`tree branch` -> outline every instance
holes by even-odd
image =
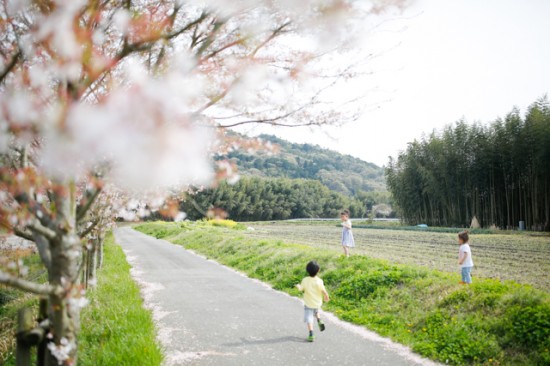
[[[140,41],[130,44],[125,41],[123,48],[120,52],[116,57],[117,60],[120,60],[132,53],[150,50],[153,46],[157,44],[157,41],[164,39],[165,40],[170,40],[176,37],[189,30],[194,26],[200,23],[208,17],[208,12],[203,12],[197,19],[189,23],[176,31],[162,35],[155,39],[151,39],[144,41],[140,42]]]
[[[22,193],[15,196],[14,197],[16,201],[20,204],[26,204],[35,217],[37,218],[44,228],[50,228],[52,231],[55,227],[51,216],[45,208],[41,204],[34,200],[31,200],[27,193]]]
[[[290,25],[290,22],[286,22],[272,31],[272,32],[268,38],[257,46],[252,52],[250,56],[251,57],[253,58],[259,50],[272,40],[278,35],[283,32],[284,29]]]
[[[30,241],[34,241],[33,233],[15,228],[13,230],[15,235],[19,237]]]
[[[19,50],[16,54],[12,56],[12,58],[8,64],[7,64],[5,69],[0,73],[0,84],[2,84],[4,80],[11,71],[14,68],[22,54],[21,50]]]
[[[49,241],[42,236],[40,235],[35,234],[33,240],[35,243],[37,247],[39,254],[40,257],[44,266],[49,270],[47,271],[51,270],[51,256],[50,245]]]
[[[230,128],[242,125],[264,123],[268,124],[272,126],[283,127],[300,127],[315,126],[324,125],[327,123],[319,122],[312,122],[292,124],[288,123],[276,122],[276,120],[284,119],[286,117],[283,116],[270,119],[265,119],[251,120],[243,121],[228,125],[220,125],[216,127],[221,128]]]
[[[214,57],[214,56],[223,51],[230,48],[243,43],[249,38],[245,37],[244,38],[240,38],[225,45],[213,51],[209,54],[201,59],[199,63],[205,62],[204,61]]]
[[[78,237],[83,238],[91,232],[99,223],[100,219],[98,218],[99,219],[95,219],[90,226],[89,226],[83,231],[79,233],[78,232]]]
[[[189,23],[184,27],[181,28],[176,31],[170,33],[164,37],[162,37],[168,40],[172,39],[180,35],[186,31],[199,24],[207,18],[209,14],[206,12],[202,12],[200,16],[195,20]]]
[[[28,228],[35,233],[43,236],[47,239],[49,240],[53,240],[56,236],[56,232],[44,226],[38,222],[33,222],[35,223],[28,224],[27,227]]]
[[[96,188],[91,195],[86,195],[87,200],[84,206],[78,206],[77,209],[76,219],[77,223],[83,219],[95,201],[101,191],[101,188]]]
[[[229,128],[247,124],[258,123],[264,123],[269,124],[274,126],[295,127],[301,127],[306,126],[317,125],[317,123],[313,122],[300,123],[296,124],[288,124],[282,123],[277,121],[283,120],[300,111],[304,109],[310,105],[307,104],[279,116],[271,118],[251,120],[242,121],[227,125],[220,125],[217,127],[224,128]]]
[[[199,48],[196,54],[197,58],[199,58],[203,53],[214,41],[214,37],[222,28],[225,25],[226,21],[222,21],[214,20],[212,24],[213,28],[211,32],[204,38],[203,43]]]
[[[38,295],[42,295],[46,296],[58,292],[57,288],[48,284],[44,284],[42,285],[13,276],[7,273],[0,270],[0,283],[12,287],[28,292],[30,292]]]

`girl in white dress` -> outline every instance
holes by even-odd
[[[348,210],[343,210],[340,215],[342,222],[343,229],[342,234],[342,246],[346,257],[349,257],[349,248],[355,247],[354,239],[352,231],[352,224],[349,218],[349,214],[350,214]]]

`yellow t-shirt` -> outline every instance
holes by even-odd
[[[306,306],[310,308],[317,309],[321,307],[323,302],[323,291],[325,291],[325,287],[322,279],[318,277],[309,277],[304,278],[301,282],[302,290],[304,293],[303,299]]]

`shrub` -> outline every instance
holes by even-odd
[[[246,227],[242,224],[236,222],[232,220],[213,219],[213,220],[206,221],[209,225],[217,227],[223,227],[231,229],[242,230],[246,229]]]
[[[374,271],[363,273],[360,272],[342,281],[338,287],[336,293],[337,296],[341,296],[347,299],[358,300],[369,297],[379,289],[383,287],[390,287],[402,283],[404,279],[403,272],[393,269],[386,271],[374,270]]]
[[[547,302],[532,306],[526,306],[515,305],[507,309],[501,320],[495,328],[501,337],[501,344],[506,347],[517,348],[527,350],[546,350],[550,349],[550,306]]]

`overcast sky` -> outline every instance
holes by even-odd
[[[373,52],[380,55],[367,65],[374,74],[360,81],[368,95],[369,106],[361,119],[338,129],[275,129],[267,131],[294,142],[313,143],[381,165],[387,164],[389,156],[395,156],[411,141],[463,118],[470,123],[477,122],[488,123],[506,114],[516,105],[523,113],[529,104],[550,91],[550,0],[415,0],[403,12],[386,14],[376,21],[383,24],[367,36],[362,47],[366,53]],[[372,27],[372,21],[365,28]]]

